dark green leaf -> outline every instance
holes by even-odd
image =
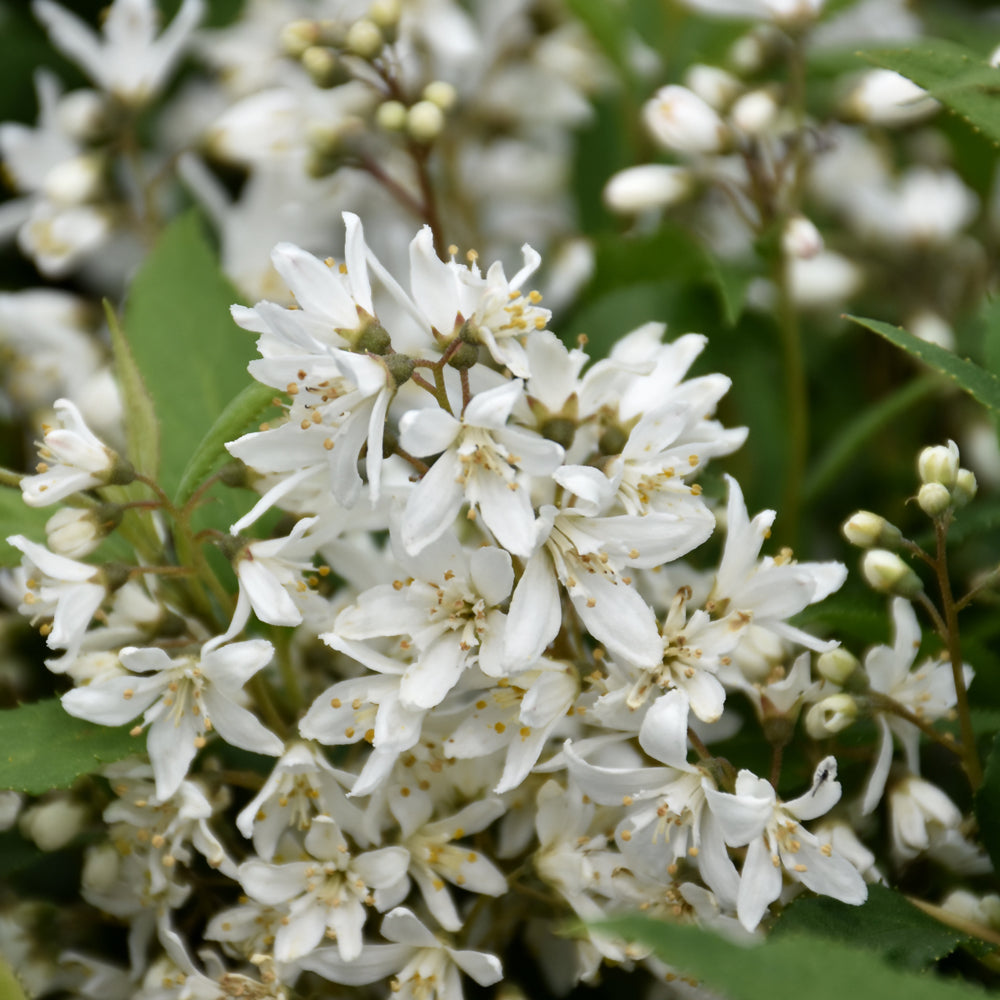
[[[137,365],[128,341],[121,328],[110,302],[105,299],[104,306],[111,337],[115,371],[121,392],[125,417],[127,444],[127,456],[137,472],[156,480],[159,470],[159,428],[151,397]]]
[[[950,953],[966,940],[967,936],[937,921],[910,903],[899,893],[879,885],[870,885],[867,903],[857,908],[828,897],[808,897],[797,900],[782,915],[773,930],[775,936],[802,932],[839,941],[852,946],[876,951],[889,962],[916,970],[923,969]]]
[[[54,788],[68,788],[79,776],[92,773],[103,765],[144,751],[144,744],[129,735],[128,727],[102,727],[66,714],[58,698],[17,707],[0,713],[0,787],[37,795]]]
[[[859,53],[866,60],[878,66],[898,72],[921,86],[971,125],[976,132],[980,131],[995,143],[1000,143],[1000,69],[991,67],[981,55],[958,44],[940,39],[928,39],[902,48],[866,50]]]
[[[979,825],[982,842],[990,856],[995,867],[1000,867],[1000,734],[994,737],[991,751],[987,761],[982,784],[975,795],[975,810]]]
[[[729,1000],[833,1000],[904,997],[909,1000],[982,1000],[990,994],[969,985],[893,968],[877,955],[843,943],[801,933],[773,937],[754,947],[741,947],[706,930],[690,926],[679,926],[637,916],[594,925],[595,929],[652,946],[659,957],[679,973],[694,977]]]
[[[245,387],[247,362],[254,356],[254,340],[232,322],[228,307],[239,297],[220,272],[212,250],[204,237],[198,216],[192,212],[179,217],[166,229],[134,280],[126,307],[124,327],[138,368],[142,372],[160,422],[161,460],[160,485],[173,495],[194,451],[230,401]]]
[[[200,484],[213,470],[220,458],[229,456],[224,446],[247,430],[248,426],[259,417],[261,413],[270,407],[276,394],[274,388],[254,382],[243,389],[226,407],[206,434],[190,459],[181,479],[176,501],[180,505],[188,500]]]
[[[45,542],[45,525],[54,509],[30,507],[24,503],[21,490],[8,487],[0,487],[0,566],[17,566],[20,562],[22,553],[4,541],[9,535],[22,534],[34,541]]]
[[[849,320],[877,333],[946,376],[983,405],[996,412],[1000,412],[1000,378],[976,364],[934,344],[921,340],[903,329],[880,321],[852,316],[846,316]]]
[[[749,286],[757,274],[755,269],[706,254],[706,274],[717,293],[725,322],[730,326],[734,326],[742,314]]]

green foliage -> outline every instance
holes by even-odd
[[[879,885],[870,885],[867,903],[857,908],[828,897],[804,897],[794,902],[783,914],[773,930],[775,936],[804,933],[835,940],[853,947],[876,951],[890,963],[916,970],[923,969],[949,954],[966,940],[967,936],[937,921],[907,901],[900,893]]]
[[[13,970],[7,962],[0,956],[0,996],[5,1000],[26,1000],[26,996]]]
[[[921,340],[903,329],[880,321],[848,315],[848,319],[880,335],[950,379],[979,402],[995,413],[1000,413],[1000,378],[976,364],[934,344]]]
[[[894,968],[879,956],[850,944],[800,932],[773,936],[757,946],[742,948],[711,932],[691,926],[680,926],[636,916],[594,925],[594,929],[652,946],[657,956],[681,974],[693,976],[710,989],[718,991],[729,1000],[842,1000],[846,997],[869,998],[905,997],[909,1000],[974,1000],[989,995],[976,987]]]
[[[104,764],[125,758],[143,749],[142,743],[129,735],[129,727],[108,727],[96,725],[68,715],[57,698],[20,706],[0,713],[0,788],[17,790],[29,794],[39,794],[54,788],[68,788],[80,776],[92,773]]]
[[[982,842],[990,856],[995,868],[1000,868],[1000,734],[994,737],[992,748],[985,769],[983,781],[975,797],[975,812],[979,825]]]
[[[122,396],[126,427],[127,446],[127,457],[137,471],[155,480],[158,476],[160,447],[159,440],[159,427],[150,394],[110,302],[105,300],[104,305],[111,338],[115,371]]]
[[[176,497],[178,503],[183,504],[189,499],[197,487],[213,470],[223,456],[229,457],[224,445],[246,431],[247,427],[271,406],[276,392],[268,386],[254,382],[247,386],[225,407],[194,452],[183,473]]]
[[[866,50],[859,53],[866,60],[878,66],[895,71],[917,83],[970,125],[974,131],[981,132],[996,144],[1000,144],[1000,69],[991,67],[981,55],[958,44],[940,39],[929,39],[900,48]]]
[[[25,504],[20,490],[6,487],[0,487],[0,566],[15,566],[20,563],[21,553],[6,542],[6,537],[13,534],[22,534],[35,541],[45,542],[44,526],[54,510],[45,508],[33,508]]]
[[[135,277],[126,306],[124,327],[138,370],[142,373],[160,423],[161,457],[160,484],[170,495],[175,492],[191,457],[226,406],[246,386],[246,367],[254,352],[253,338],[236,326],[229,315],[229,307],[239,296],[220,272],[215,255],[204,236],[197,213],[189,212],[170,224]]]

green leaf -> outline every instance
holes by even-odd
[[[925,89],[952,111],[970,124],[974,131],[981,132],[994,143],[1000,143],[1000,69],[994,68],[979,54],[958,44],[940,39],[930,39],[901,48],[886,48],[861,51],[858,55],[875,65],[898,72]]]
[[[243,389],[223,410],[196,449],[183,473],[176,498],[178,505],[185,504],[200,484],[213,470],[221,457],[229,457],[224,445],[239,436],[266,410],[270,407],[276,394],[274,388],[254,382]]]
[[[1000,378],[976,364],[934,344],[921,340],[903,329],[880,321],[847,315],[847,319],[877,333],[950,379],[984,406],[996,412],[1000,412]]]
[[[13,970],[4,958],[0,955],[0,996],[6,1000],[28,1000]]]
[[[749,286],[757,275],[757,271],[750,267],[705,254],[707,276],[717,293],[725,322],[729,326],[735,326],[742,315]]]
[[[20,490],[7,487],[0,487],[0,566],[7,567],[19,565],[21,558],[20,551],[9,545],[5,540],[9,535],[22,534],[34,541],[45,542],[45,525],[53,510],[45,508],[34,508],[25,504]]]
[[[626,32],[629,24],[621,15],[621,11],[608,4],[606,0],[568,0],[567,5],[572,13],[580,20],[590,33],[593,39],[620,71],[628,78],[631,74],[627,58],[627,43]]]
[[[904,997],[908,1000],[984,1000],[989,994],[981,989],[961,983],[893,968],[876,954],[843,943],[799,932],[773,937],[756,946],[742,947],[698,927],[674,925],[636,916],[593,925],[594,929],[652,946],[658,957],[679,973],[695,977],[711,990],[716,990],[730,1000],[844,1000],[848,997],[861,998]]]
[[[126,426],[127,456],[136,471],[155,480],[159,471],[159,427],[150,394],[110,302],[105,298],[104,306],[111,337],[115,371],[122,395]]]
[[[130,736],[128,727],[103,727],[69,716],[57,698],[25,705],[0,712],[0,787],[37,795],[54,788],[68,788],[79,776],[92,773],[103,765],[144,751],[143,743]]]
[[[920,970],[949,954],[967,939],[966,935],[937,921],[910,903],[899,893],[880,885],[870,885],[867,903],[857,908],[828,897],[802,897],[787,908],[773,929],[774,936],[803,932],[840,941],[848,945],[875,951],[892,964]]]
[[[173,496],[193,453],[228,403],[245,387],[247,363],[255,354],[253,337],[234,325],[228,308],[239,296],[220,272],[214,253],[204,237],[197,213],[190,212],[176,219],[164,232],[136,276],[126,305],[124,327],[136,364],[141,372],[160,421],[161,463],[159,484]]]
[[[1000,734],[994,737],[991,751],[986,764],[983,781],[975,796],[975,811],[979,825],[982,842],[990,856],[995,868],[1000,866]]]

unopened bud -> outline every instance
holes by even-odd
[[[651,209],[667,207],[686,199],[693,189],[693,179],[690,171],[684,167],[660,164],[646,164],[625,169],[612,176],[604,188],[603,196],[605,203],[610,210],[626,214],[632,214]]]
[[[735,102],[730,112],[730,120],[737,130],[748,136],[760,136],[772,130],[778,115],[778,105],[773,96],[766,90],[761,89],[747,93]]]
[[[430,143],[439,136],[444,127],[445,117],[440,107],[428,100],[421,100],[408,109],[406,123],[407,131],[414,140],[421,143]]]
[[[57,114],[60,128],[73,138],[82,143],[92,143],[108,137],[111,126],[111,114],[105,97],[94,90],[81,89],[72,92],[62,97],[57,108]]]
[[[959,468],[959,450],[954,441],[949,441],[947,446],[932,446],[923,449],[918,458],[918,473],[922,483],[939,483],[947,489],[951,489],[955,485]]]
[[[103,539],[121,520],[121,509],[116,505],[105,504],[97,508],[61,508],[46,523],[47,544],[52,551],[72,559],[79,559],[94,551]]]
[[[978,488],[977,480],[974,473],[970,469],[960,468],[957,473],[955,485],[951,490],[953,502],[956,507],[963,506],[976,496]]]
[[[352,24],[347,33],[345,41],[346,48],[354,54],[364,59],[371,59],[380,53],[385,43],[384,37],[377,24],[368,19],[362,18]]]
[[[666,148],[686,153],[717,153],[724,148],[728,139],[728,132],[724,123],[712,107],[690,89],[675,85],[670,85],[660,89],[644,106],[642,114],[645,125],[656,140]]]
[[[878,592],[909,598],[915,597],[923,591],[923,584],[915,572],[896,554],[884,549],[871,549],[864,556],[862,562],[862,572],[869,585]]]
[[[104,160],[99,154],[84,154],[64,161],[51,169],[45,176],[43,187],[44,192],[50,199],[65,205],[76,205],[95,200],[102,192],[104,185]]]
[[[717,111],[724,109],[743,91],[743,85],[740,80],[721,68],[704,64],[695,64],[687,70],[684,80],[686,86],[699,97]]]
[[[849,543],[860,548],[872,548],[876,547],[892,549],[898,546],[902,538],[900,530],[881,516],[869,511],[862,510],[855,513],[842,526],[843,535]]]
[[[23,812],[19,820],[19,828],[23,836],[33,841],[39,849],[46,852],[59,850],[66,845],[83,829],[88,813],[86,806],[79,802],[62,796],[33,806]]]
[[[23,803],[23,797],[18,791],[7,790],[0,792],[0,831],[9,830],[16,822]]]
[[[925,117],[941,107],[926,91],[902,75],[890,70],[876,69],[866,73],[845,101],[845,111],[864,122],[886,126],[905,125]]]
[[[809,259],[814,257],[824,249],[824,240],[814,223],[803,215],[797,214],[789,218],[782,236],[782,248],[787,256],[802,259]]]
[[[857,718],[858,708],[855,699],[848,694],[839,693],[826,698],[812,706],[806,714],[805,721],[806,730],[813,739],[824,739],[848,727]]]
[[[917,502],[923,512],[932,518],[937,518],[946,512],[953,504],[952,495],[946,487],[936,482],[922,484],[918,492]]]
[[[853,674],[859,665],[858,659],[851,653],[843,647],[838,647],[823,653],[816,660],[816,670],[821,676],[832,683],[842,686]]]
[[[318,27],[315,21],[300,19],[286,24],[280,33],[280,45],[285,54],[298,60],[309,47],[315,45],[318,38]]]
[[[457,91],[453,85],[445,81],[438,80],[430,83],[425,87],[422,94],[423,98],[438,106],[443,111],[449,111],[455,104],[458,97]]]
[[[81,883],[84,888],[94,892],[106,892],[113,887],[118,878],[120,866],[120,856],[117,849],[110,842],[89,847],[85,856],[81,876]]]
[[[398,22],[401,15],[401,5],[400,0],[374,0],[368,12],[368,18],[381,29],[393,28]]]
[[[332,49],[322,46],[315,45],[305,49],[300,58],[301,64],[315,84],[321,88],[328,89],[343,84],[351,78],[351,74],[337,55]]]
[[[375,122],[381,128],[387,131],[402,131],[407,125],[407,108],[402,102],[395,100],[389,100],[380,104],[375,113]]]

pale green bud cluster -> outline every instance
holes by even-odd
[[[916,501],[923,512],[933,518],[939,518],[967,504],[977,493],[977,482],[973,472],[960,466],[958,448],[954,441],[949,441],[948,445],[931,446],[923,449],[918,458],[918,472],[921,482]]]

